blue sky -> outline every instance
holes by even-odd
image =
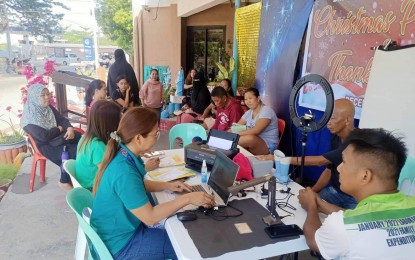
[[[61,22],[62,26],[70,26],[71,29],[81,30],[81,27],[85,27],[92,28],[94,22],[94,18],[90,14],[92,8],[93,8],[94,4],[93,0],[56,0],[62,3],[69,7],[72,10],[68,11],[59,8],[55,8],[53,12],[58,12],[66,14]]]

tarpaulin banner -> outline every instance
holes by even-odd
[[[356,118],[360,118],[361,110],[364,100],[367,85],[375,51],[370,47],[382,46],[389,37],[399,45],[404,45],[415,43],[414,35],[415,29],[415,0],[404,0],[400,1],[382,0],[365,1],[357,0],[316,0],[312,14],[309,19],[308,38],[304,55],[303,76],[310,73],[322,75],[329,81],[334,91],[335,99],[346,98],[352,101],[356,108]],[[301,106],[322,110],[326,107],[322,98],[324,92],[319,85],[307,84],[301,92],[299,102]]]

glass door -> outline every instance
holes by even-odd
[[[195,68],[199,71],[203,71],[204,74],[209,81],[213,81],[216,77],[218,73],[216,62],[223,64],[226,62],[225,43],[225,26],[217,26],[215,27],[188,27],[187,36],[187,62],[186,75],[191,68]]]

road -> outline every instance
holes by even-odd
[[[23,106],[21,102],[21,95],[20,88],[26,86],[27,82],[25,76],[18,76],[16,75],[12,76],[5,74],[0,75],[0,115],[4,115],[0,118],[7,120],[10,114],[13,123],[18,125],[19,120],[16,116],[11,113],[9,113],[4,109],[8,106],[11,106],[13,111],[17,113],[17,110],[22,110]],[[8,128],[8,125],[0,120],[0,129]]]

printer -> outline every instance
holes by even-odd
[[[205,159],[208,170],[211,170],[216,157],[215,152],[217,149],[223,153],[227,156],[232,159],[239,151],[237,147],[239,139],[239,134],[224,131],[220,131],[215,129],[211,129],[208,136],[207,141],[195,142],[185,146],[184,151],[185,163],[185,167],[197,171],[201,171],[202,163]]]

